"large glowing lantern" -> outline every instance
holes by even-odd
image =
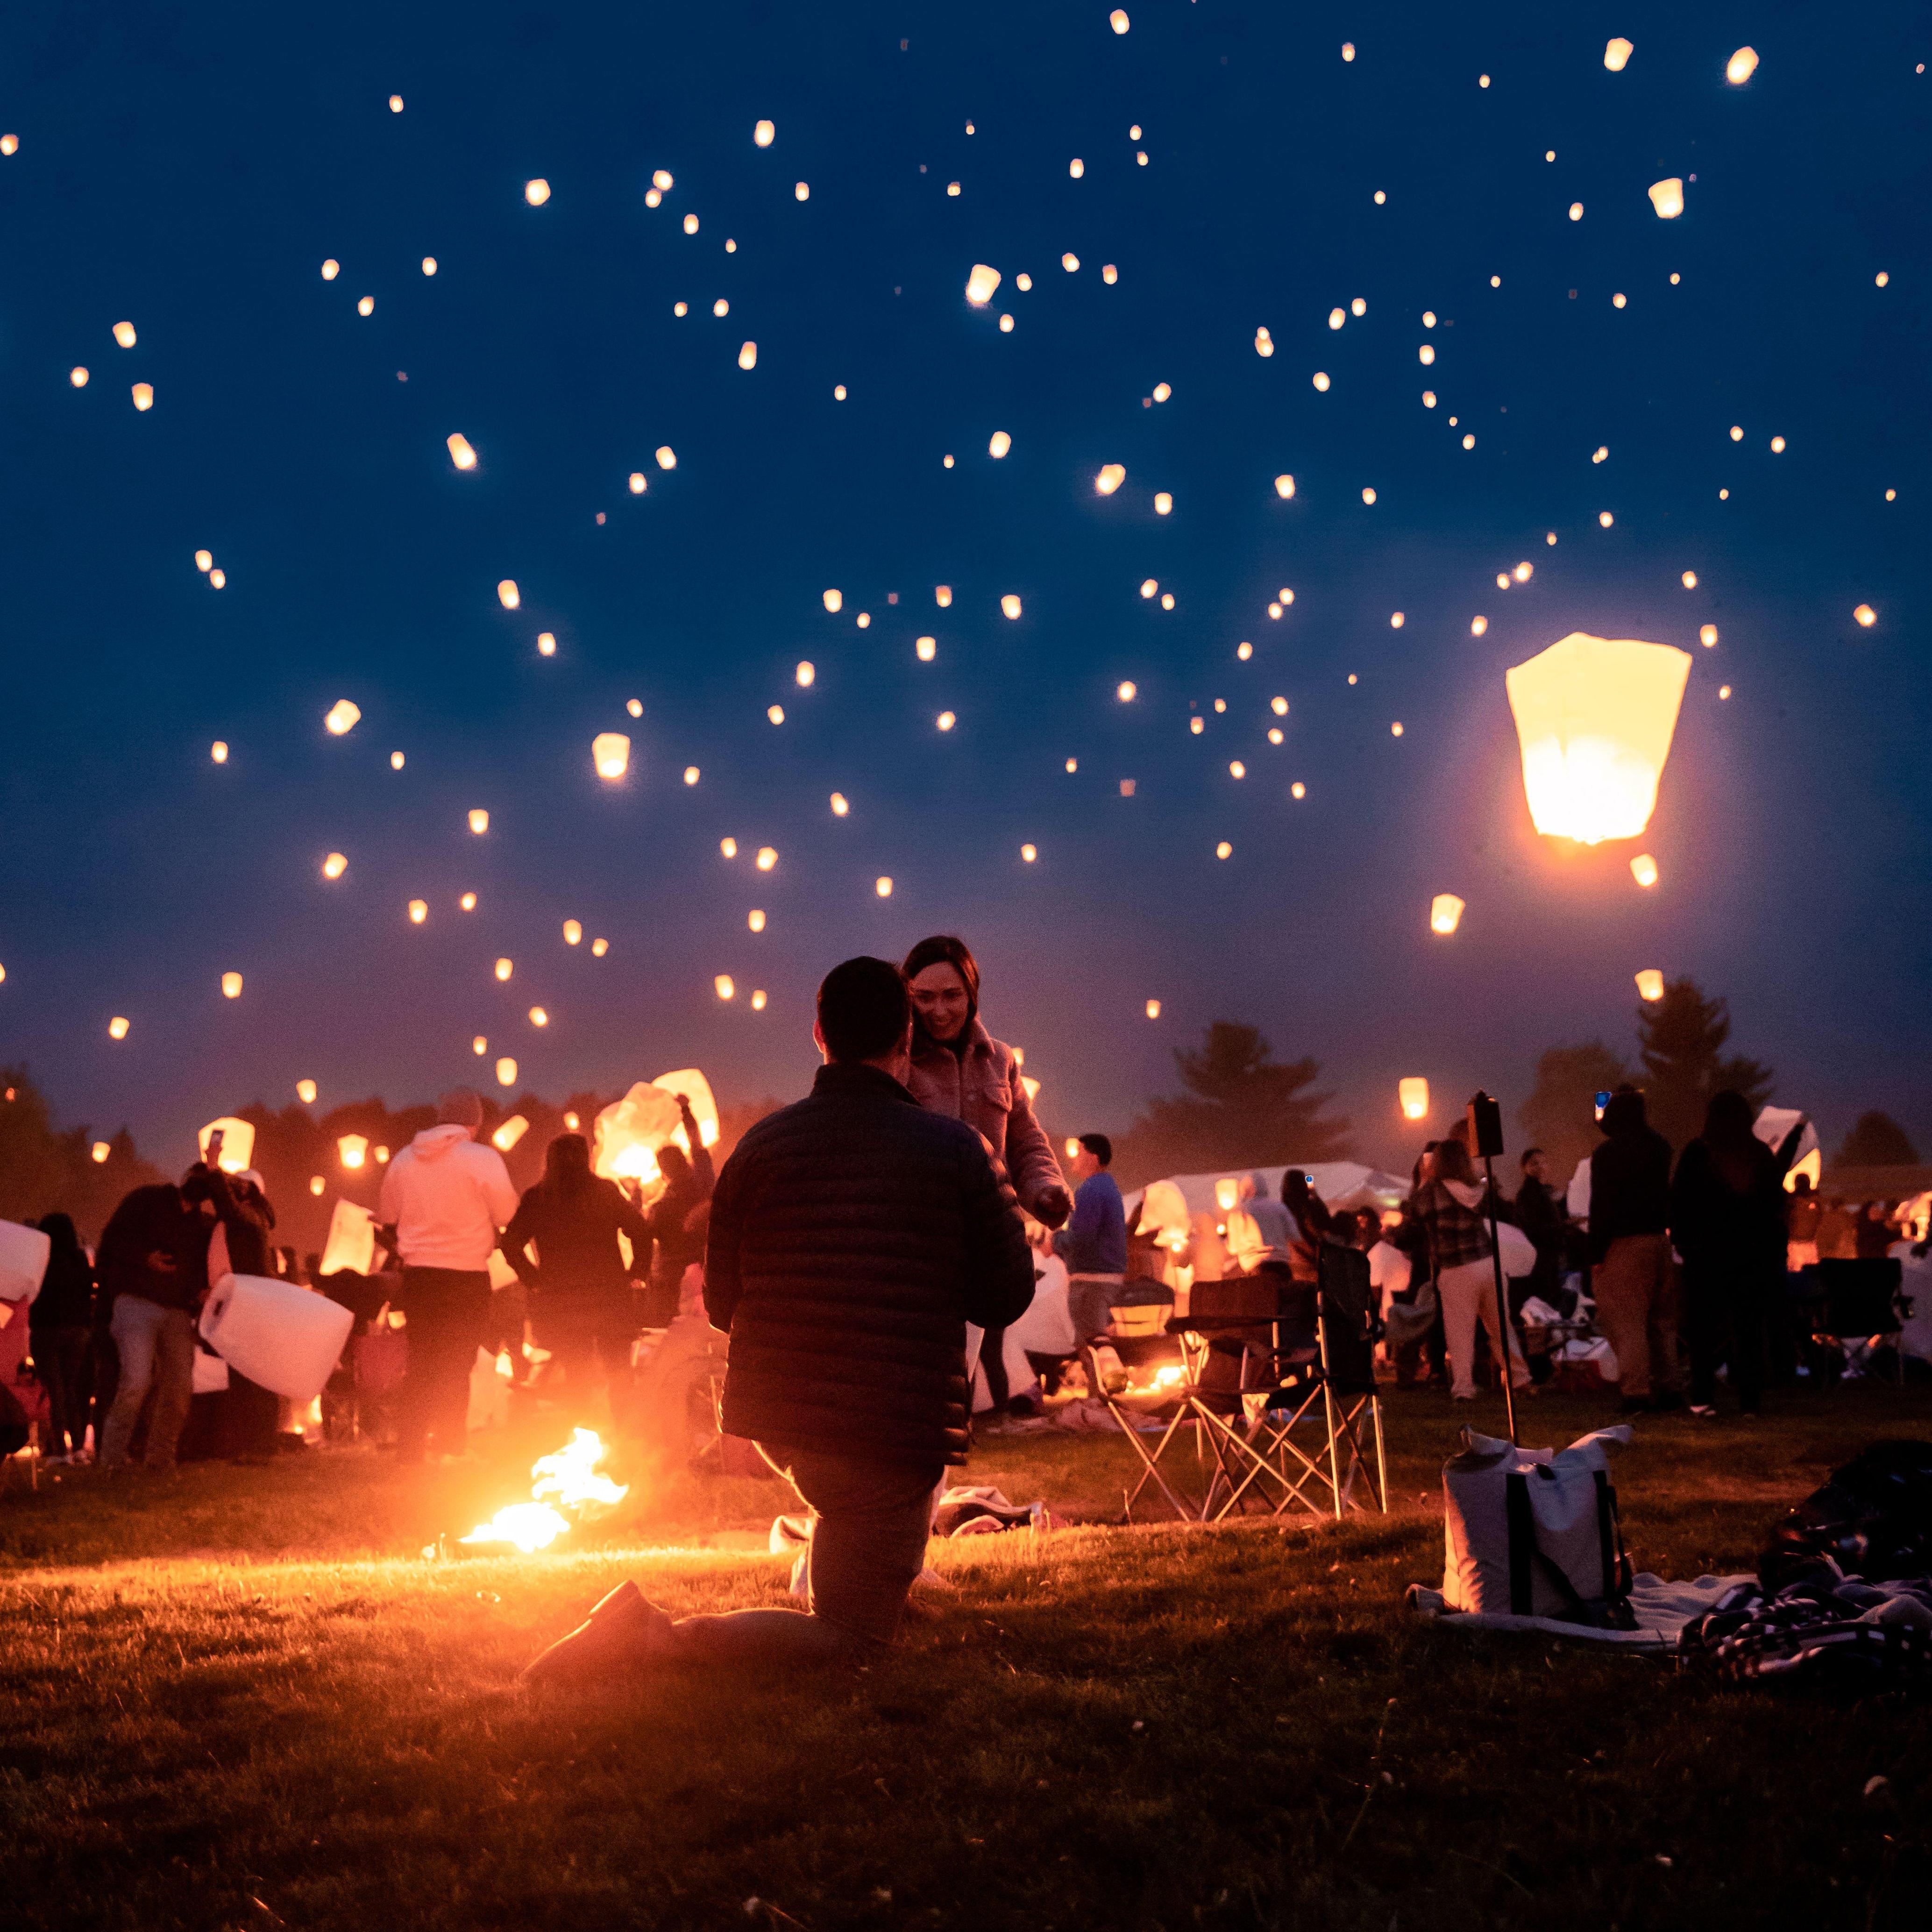
[[[473,448],[460,433],[453,433],[446,438],[446,446],[454,466],[460,470],[468,471],[476,467],[477,458]]]
[[[1603,639],[1580,632],[1571,634],[1506,674],[1506,688],[1519,734],[1526,796],[1537,832],[1588,844],[1640,835],[1653,811],[1690,664],[1690,654],[1673,647],[1636,640]]]
[[[1681,216],[1684,208],[1683,182],[1681,178],[1673,177],[1659,181],[1649,188],[1648,193],[1657,215],[1662,219],[1673,219]]]
[[[492,1143],[500,1153],[506,1154],[514,1148],[528,1130],[530,1124],[526,1118],[520,1114],[510,1116],[499,1125],[491,1136]]]
[[[1002,281],[1001,272],[988,265],[975,263],[970,272],[966,289],[966,296],[968,302],[976,306],[982,306],[988,302]]]
[[[593,1162],[596,1173],[604,1178],[654,1181],[658,1176],[658,1151],[672,1142],[690,1152],[676,1101],[680,1094],[688,1100],[698,1126],[700,1144],[715,1146],[720,1132],[716,1101],[706,1077],[696,1069],[684,1069],[660,1076],[652,1082],[636,1084],[622,1099],[601,1110],[593,1126]]]
[[[224,1173],[238,1174],[251,1167],[256,1131],[252,1124],[234,1117],[224,1117],[210,1122],[199,1130],[198,1143],[200,1157],[206,1161],[212,1137],[218,1130],[224,1136],[218,1165]]]
[[[337,700],[325,716],[324,722],[326,730],[333,735],[344,735],[360,720],[360,709],[352,701],[345,698]]]
[[[1635,976],[1635,982],[1641,998],[1647,1003],[1662,1000],[1665,990],[1664,976],[1660,970],[1652,968],[1639,970]]]
[[[1737,49],[1726,63],[1726,79],[1732,86],[1742,86],[1750,80],[1760,63],[1756,52],[1748,45]]]
[[[1606,44],[1604,57],[1604,67],[1612,72],[1621,72],[1624,69],[1634,51],[1634,44],[1627,38],[1618,37],[1610,39]]]
[[[1419,1120],[1426,1118],[1429,1111],[1429,1088],[1426,1078],[1420,1076],[1409,1076],[1400,1078],[1398,1085],[1399,1102],[1404,1117],[1411,1120]]]
[[[620,780],[627,772],[631,742],[628,734],[608,731],[597,735],[592,742],[593,761],[598,776],[608,781]]]
[[[1435,934],[1445,936],[1453,934],[1457,929],[1466,902],[1451,892],[1436,895],[1431,902],[1430,928]]]
[[[318,1273],[322,1276],[345,1270],[366,1275],[375,1273],[374,1217],[368,1208],[340,1199],[334,1205],[327,1239]]]
[[[368,1138],[356,1133],[339,1136],[338,1142],[338,1156],[341,1165],[346,1170],[360,1170],[365,1166],[369,1144]]]

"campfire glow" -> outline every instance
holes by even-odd
[[[570,1443],[560,1450],[538,1458],[532,1466],[532,1501],[508,1505],[460,1540],[465,1545],[506,1544],[526,1554],[543,1550],[574,1526],[566,1511],[578,1511],[592,1504],[611,1506],[622,1501],[628,1489],[597,1470],[607,1450],[594,1430],[574,1428]]]

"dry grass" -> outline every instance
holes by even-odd
[[[662,1484],[567,1554],[424,1561],[421,1546],[515,1494],[514,1466],[422,1477],[358,1454],[317,1456],[262,1470],[202,1468],[160,1490],[74,1480],[0,1502],[0,1896],[20,1928],[593,1928],[608,1925],[1186,1927],[1918,1925],[1931,1870],[1925,1714],[1891,1696],[1855,1708],[1709,1687],[1654,1662],[1441,1630],[1406,1617],[1401,1586],[1440,1572],[1436,1470],[1459,1416],[1422,1396],[1390,1403],[1395,1513],[1332,1526],[1091,1528],[944,1546],[935,1562],[956,1586],[872,1668],[767,1684],[700,1672],[533,1698],[513,1686],[520,1664],[623,1575],[676,1612],[783,1600],[783,1560],[698,1545],[767,1522],[782,1500],[770,1484]],[[1652,1423],[1618,1472],[1638,1562],[1674,1573],[1748,1567],[1765,1523],[1839,1457],[1878,1434],[1924,1432],[1922,1400],[1859,1386],[1750,1430]],[[971,1472],[1018,1497],[1114,1510],[1128,1451],[1118,1441],[999,1438]],[[1562,1441],[1601,1419],[1600,1402],[1535,1406],[1530,1439]]]

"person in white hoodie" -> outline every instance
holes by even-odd
[[[390,1162],[380,1197],[381,1219],[394,1226],[403,1270],[400,1304],[407,1317],[408,1363],[398,1406],[398,1454],[406,1460],[422,1460],[429,1434],[445,1456],[465,1454],[470,1374],[488,1330],[490,1293],[488,1261],[519,1202],[500,1154],[473,1140],[483,1118],[482,1102],[474,1090],[459,1087],[443,1095],[438,1105],[438,1125],[423,1130]]]

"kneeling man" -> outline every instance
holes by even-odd
[[[722,1406],[726,1431],[758,1441],[813,1510],[808,1612],[757,1609],[674,1622],[628,1581],[594,1607],[586,1623],[547,1650],[524,1673],[533,1679],[599,1672],[646,1660],[796,1662],[838,1657],[890,1642],[924,1559],[933,1492],[946,1465],[965,1460],[970,1395],[964,1358],[965,1324],[1004,1327],[1024,1312],[1033,1294],[1033,1262],[1012,1188],[980,1135],[958,1120],[923,1110],[906,1089],[912,1010],[903,974],[889,962],[862,956],[836,968],[820,987],[814,1037],[826,1060],[809,1096],[753,1126],[718,1175],[710,1221],[704,1298],[712,1324],[731,1337]]]

